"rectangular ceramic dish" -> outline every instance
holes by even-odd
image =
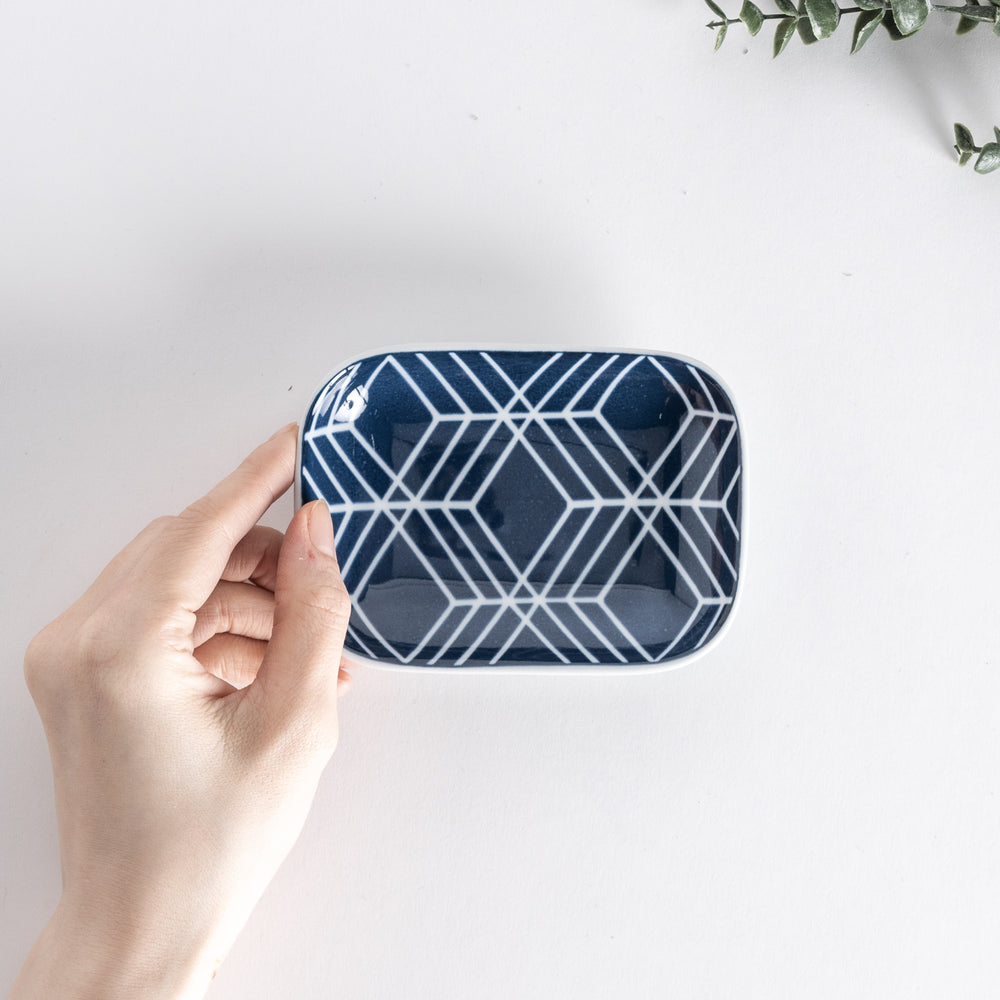
[[[633,670],[678,665],[717,639],[732,610],[740,575],[742,458],[739,421],[728,395],[716,377],[694,361],[653,353],[466,349],[380,353],[345,363],[317,390],[301,423],[296,502],[325,499],[333,520],[338,558],[354,606],[346,644],[350,656],[384,666],[425,668],[578,669]]]

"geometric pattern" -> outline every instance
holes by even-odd
[[[739,578],[741,538],[741,441],[734,408],[719,383],[694,363],[663,355],[592,352],[459,350],[383,353],[351,363],[321,387],[303,423],[299,489],[302,502],[323,497],[334,521],[337,554],[353,606],[346,645],[353,654],[381,663],[421,666],[626,665],[666,663],[693,653],[718,632],[732,608]]]

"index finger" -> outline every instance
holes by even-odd
[[[239,467],[204,496],[190,505],[164,530],[147,555],[154,563],[159,596],[166,597],[192,613],[203,605],[219,581],[236,546],[266,511],[287,489],[293,481],[298,426],[289,424],[252,452]]]

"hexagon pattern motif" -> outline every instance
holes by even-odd
[[[519,665],[655,665],[676,661],[698,650],[717,633],[731,611],[739,576],[741,540],[741,440],[733,404],[716,380],[694,363],[658,354],[532,351],[440,350],[381,354],[352,363],[332,377],[316,395],[303,426],[299,485],[302,502],[326,499],[334,524],[337,554],[353,604],[347,650],[378,663],[459,667]]]

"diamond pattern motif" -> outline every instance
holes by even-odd
[[[329,380],[317,396],[302,429],[301,501],[324,498],[333,516],[340,565],[354,605],[346,644],[355,653],[381,662],[436,666],[527,664],[647,664],[668,662],[696,651],[716,633],[731,610],[740,571],[741,457],[739,430],[731,403],[716,381],[692,363],[665,356],[591,352],[437,351],[377,355],[351,364]]]

